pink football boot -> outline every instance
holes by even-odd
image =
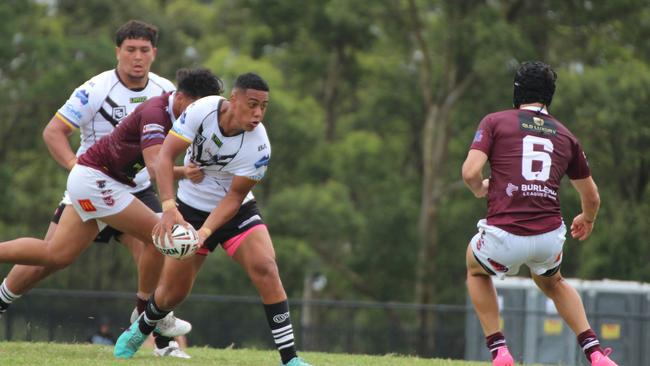
[[[507,347],[503,347],[498,349],[496,358],[494,358],[492,365],[495,366],[514,366],[514,362],[513,358],[510,354]],[[605,365],[610,365],[608,364],[602,364]]]
[[[603,352],[603,353],[597,351],[592,353],[590,357],[591,359],[591,365],[594,366],[618,366],[617,364],[608,357],[611,353],[612,352],[611,348],[606,348]]]

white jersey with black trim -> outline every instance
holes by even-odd
[[[120,122],[139,105],[148,99],[176,89],[173,83],[167,79],[150,72],[147,85],[141,89],[133,90],[128,88],[120,81],[116,68],[98,74],[74,90],[64,105],[57,111],[56,116],[72,128],[80,130],[81,143],[76,153],[78,157],[104,136],[112,132],[116,125]],[[147,170],[143,169],[136,177],[135,181],[137,185],[132,192],[138,192],[151,186]]]
[[[175,121],[170,133],[190,143],[184,159],[185,165],[191,162],[202,167],[205,177],[200,183],[196,184],[187,179],[180,180],[177,194],[179,199],[188,205],[201,211],[210,212],[218,205],[225,196],[230,188],[234,176],[240,176],[259,181],[264,177],[271,155],[271,146],[264,125],[260,123],[253,131],[246,131],[234,136],[224,136],[219,125],[219,110],[225,98],[218,96],[208,96],[198,100],[188,107],[179,119]],[[253,195],[250,191],[242,203],[248,202],[253,199]]]

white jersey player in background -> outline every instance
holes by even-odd
[[[156,174],[163,210],[161,222],[154,228],[154,236],[170,235],[171,227],[176,223],[193,225],[198,231],[202,248],[192,257],[182,261],[167,257],[160,281],[143,314],[118,338],[114,353],[119,358],[131,358],[160,320],[188,296],[200,268],[205,261],[206,255],[220,245],[238,263],[244,268],[261,297],[269,326],[284,366],[310,366],[297,356],[287,297],[280,278],[272,241],[250,190],[263,178],[271,156],[271,147],[262,120],[269,100],[269,87],[259,75],[248,73],[239,76],[236,80],[229,100],[216,96],[205,97],[192,104],[174,124],[160,151]],[[185,163],[193,162],[203,168],[206,177],[198,184],[184,179],[179,182],[178,203],[174,197],[172,166],[176,157],[185,151]]]
[[[118,62],[116,68],[98,74],[74,90],[68,100],[56,113],[43,131],[43,137],[52,157],[61,165],[70,171],[75,165],[77,158],[100,139],[112,132],[116,125],[145,100],[176,89],[172,82],[149,71],[156,55],[158,31],[155,26],[132,19],[117,30],[115,54]],[[129,248],[138,268],[138,288],[135,315],[143,310],[148,298],[156,287],[165,258],[151,246],[146,246],[135,238],[107,226],[98,236],[96,241],[108,242],[113,236]],[[5,312],[11,303],[53,272],[54,268],[39,266],[15,265],[0,286],[0,315]],[[161,207],[146,170],[142,169],[136,178],[137,187],[131,192],[156,212],[161,212]],[[191,330],[191,324],[174,317],[172,313],[158,328],[165,336],[175,336],[185,334]],[[187,357],[169,337],[156,337],[156,352],[162,355]],[[71,203],[67,191],[50,224],[45,240],[53,237],[63,208]],[[81,133],[81,142],[76,154],[71,148],[69,136],[77,130]],[[198,171],[189,168],[187,173],[196,175]],[[135,164],[134,169],[142,168]],[[70,257],[70,263],[76,258]]]

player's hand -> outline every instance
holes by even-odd
[[[163,212],[161,219],[154,227],[152,233],[152,237],[157,238],[159,243],[165,243],[164,238],[165,234],[167,237],[169,242],[171,243],[172,237],[172,227],[176,224],[180,224],[186,227],[190,226],[184,219],[182,215],[177,208],[172,208],[174,209],[169,209]]]
[[[186,178],[190,180],[193,183],[199,183],[203,180],[205,175],[201,167],[191,162],[186,166],[185,165],[184,173]]]
[[[489,186],[489,179],[485,178],[487,179],[483,179],[481,186],[478,191],[474,192],[475,196],[475,197],[480,198],[486,197],[488,192]]]
[[[571,227],[571,234],[573,238],[582,241],[588,238],[592,232],[594,223],[593,221],[589,221],[585,218],[583,214],[581,213],[574,218]]]

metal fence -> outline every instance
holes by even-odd
[[[418,312],[427,311],[435,318],[434,346],[432,353],[423,356],[489,361],[480,325],[469,302],[465,305],[423,305],[403,303],[381,303],[377,302],[291,299],[292,318],[299,348],[312,351],[378,354],[394,353],[416,355],[419,338]],[[127,325],[134,302],[133,293],[38,289],[32,291],[16,302],[0,321],[0,339],[29,341],[86,342],[101,320],[110,322],[117,336]],[[501,318],[512,353],[519,362],[553,365],[586,365],[572,333],[543,295],[527,281],[514,280],[509,282],[496,282],[500,296]],[[615,347],[614,359],[622,365],[650,365],[644,350],[650,340],[650,293],[648,285],[615,287],[583,282],[577,286],[581,292],[592,326],[600,334],[602,343]],[[177,315],[193,323],[194,327],[188,338],[190,346],[199,346],[274,349],[262,306],[258,297],[193,294],[177,310]]]

